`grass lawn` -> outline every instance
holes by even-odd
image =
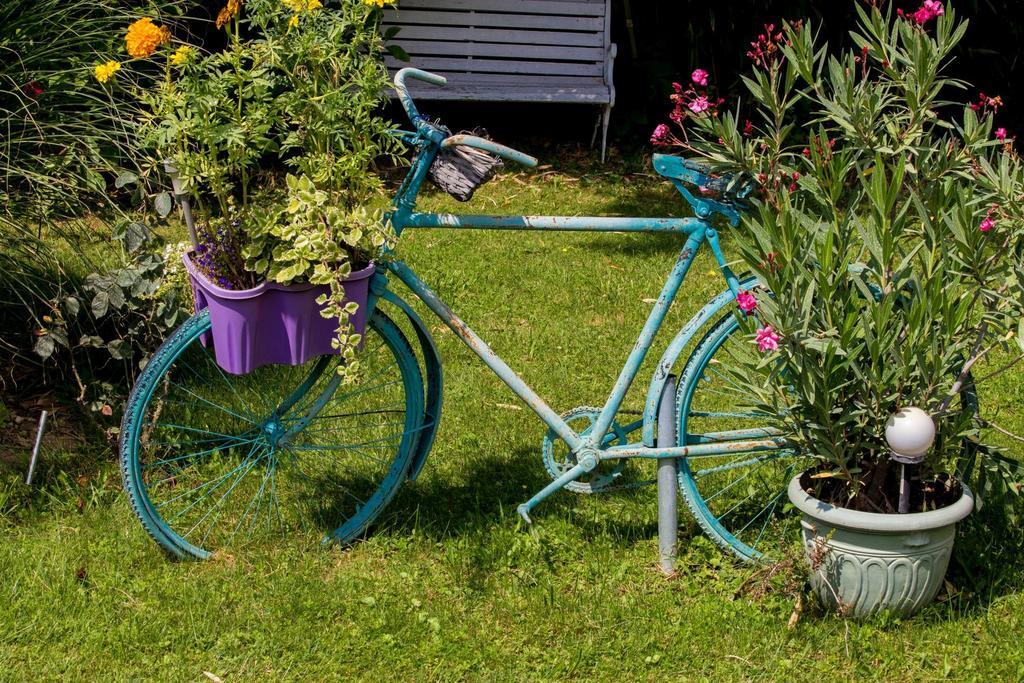
[[[652,489],[588,497],[563,492],[535,510],[533,532],[522,529],[514,509],[547,481],[539,456],[542,424],[434,318],[430,323],[444,357],[446,399],[440,433],[422,476],[401,491],[369,538],[347,549],[325,548],[304,537],[201,563],[169,561],[131,515],[116,469],[100,444],[83,452],[49,452],[28,510],[11,511],[26,496],[12,468],[0,473],[0,679],[133,679],[204,680],[204,671],[223,679],[504,680],[592,679],[837,680],[1021,680],[1024,676],[1022,575],[1010,549],[1020,543],[1019,533],[988,533],[953,570],[953,594],[912,620],[849,622],[807,609],[793,628],[786,627],[795,603],[774,581],[766,593],[756,590],[760,575],[727,559],[683,516],[679,575],[668,579],[656,572],[656,509]],[[424,231],[407,233],[398,251],[556,410],[602,404],[681,245],[677,236]],[[422,206],[476,212],[654,215],[679,214],[683,201],[640,168],[571,165],[503,176],[484,188],[468,207],[432,194]],[[723,285],[708,252],[697,261],[664,330],[674,331]],[[1000,376],[982,400],[987,416],[1018,433],[1024,426],[1019,371]],[[653,362],[648,360],[625,408],[640,408]],[[665,334],[652,352],[655,361],[668,339]]]

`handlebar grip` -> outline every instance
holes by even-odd
[[[501,144],[477,136],[460,134],[447,137],[441,144],[442,148],[446,148],[461,145],[477,148],[527,167],[535,167],[539,163],[536,158]]]

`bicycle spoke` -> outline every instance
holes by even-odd
[[[301,366],[267,365],[235,378],[214,365],[213,349],[198,348],[210,320],[194,317],[184,328],[191,336],[176,351],[172,361],[143,374],[143,401],[136,401],[126,417],[129,426],[122,457],[134,464],[125,467],[131,497],[145,496],[133,509],[151,527],[165,532],[153,537],[170,551],[203,557],[216,550],[262,539],[286,531],[318,531],[320,536],[350,541],[364,530],[398,489],[411,462],[416,432],[434,427],[423,424],[423,379],[419,364],[399,328],[378,313],[369,327],[359,384],[339,389],[334,357],[318,357]]]
[[[756,464],[771,460],[777,459],[784,456],[778,452],[774,452],[763,456],[742,460],[735,460],[724,465],[697,471],[693,473],[695,478],[702,478],[706,476]],[[714,456],[695,456],[698,457],[716,457]]]
[[[178,384],[172,380],[168,380],[170,384],[184,391],[198,400],[216,409],[239,419],[250,424],[257,424],[253,420],[244,417],[224,407],[214,403],[198,395],[186,388]]]

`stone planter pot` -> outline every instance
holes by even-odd
[[[863,617],[885,610],[904,616],[914,614],[935,598],[942,584],[952,551],[956,524],[974,509],[974,496],[967,486],[963,486],[963,494],[957,502],[939,510],[905,514],[876,514],[836,507],[819,500],[804,491],[797,475],[788,486],[788,498],[802,513],[802,539],[806,554],[813,568],[812,557],[822,558],[811,578],[812,588],[825,605],[853,617]]]

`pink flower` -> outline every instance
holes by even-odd
[[[770,325],[761,328],[756,331],[756,343],[760,352],[774,351],[779,348],[779,342],[782,337],[774,331]]]
[[[999,205],[996,204],[991,206],[988,210],[986,216],[979,225],[979,230],[984,233],[991,231],[996,226],[997,222],[993,216],[997,216],[1000,209]]]
[[[994,135],[997,140],[1004,141],[1007,139],[1007,131],[1005,127],[1001,127],[996,130]]]
[[[924,0],[923,5],[909,16],[918,24],[922,25],[935,18],[944,14],[944,8],[942,3],[938,0]]]
[[[707,111],[711,105],[707,97],[703,95],[698,95],[691,100],[687,105],[691,112],[698,114]]]
[[[699,68],[692,72],[691,79],[693,83],[702,87],[706,87],[708,84],[708,80],[709,76],[708,72]]]
[[[753,134],[754,130],[753,124],[749,119],[744,123],[743,134],[745,137],[749,137]]]
[[[740,310],[747,314],[753,312],[757,306],[757,298],[747,290],[743,290],[736,296],[737,303]]]
[[[35,99],[45,92],[45,91],[37,81],[33,80],[21,86],[22,93],[29,99]]]
[[[668,138],[670,134],[669,127],[665,124],[659,124],[652,133],[650,140],[652,144],[659,145],[668,144]]]

